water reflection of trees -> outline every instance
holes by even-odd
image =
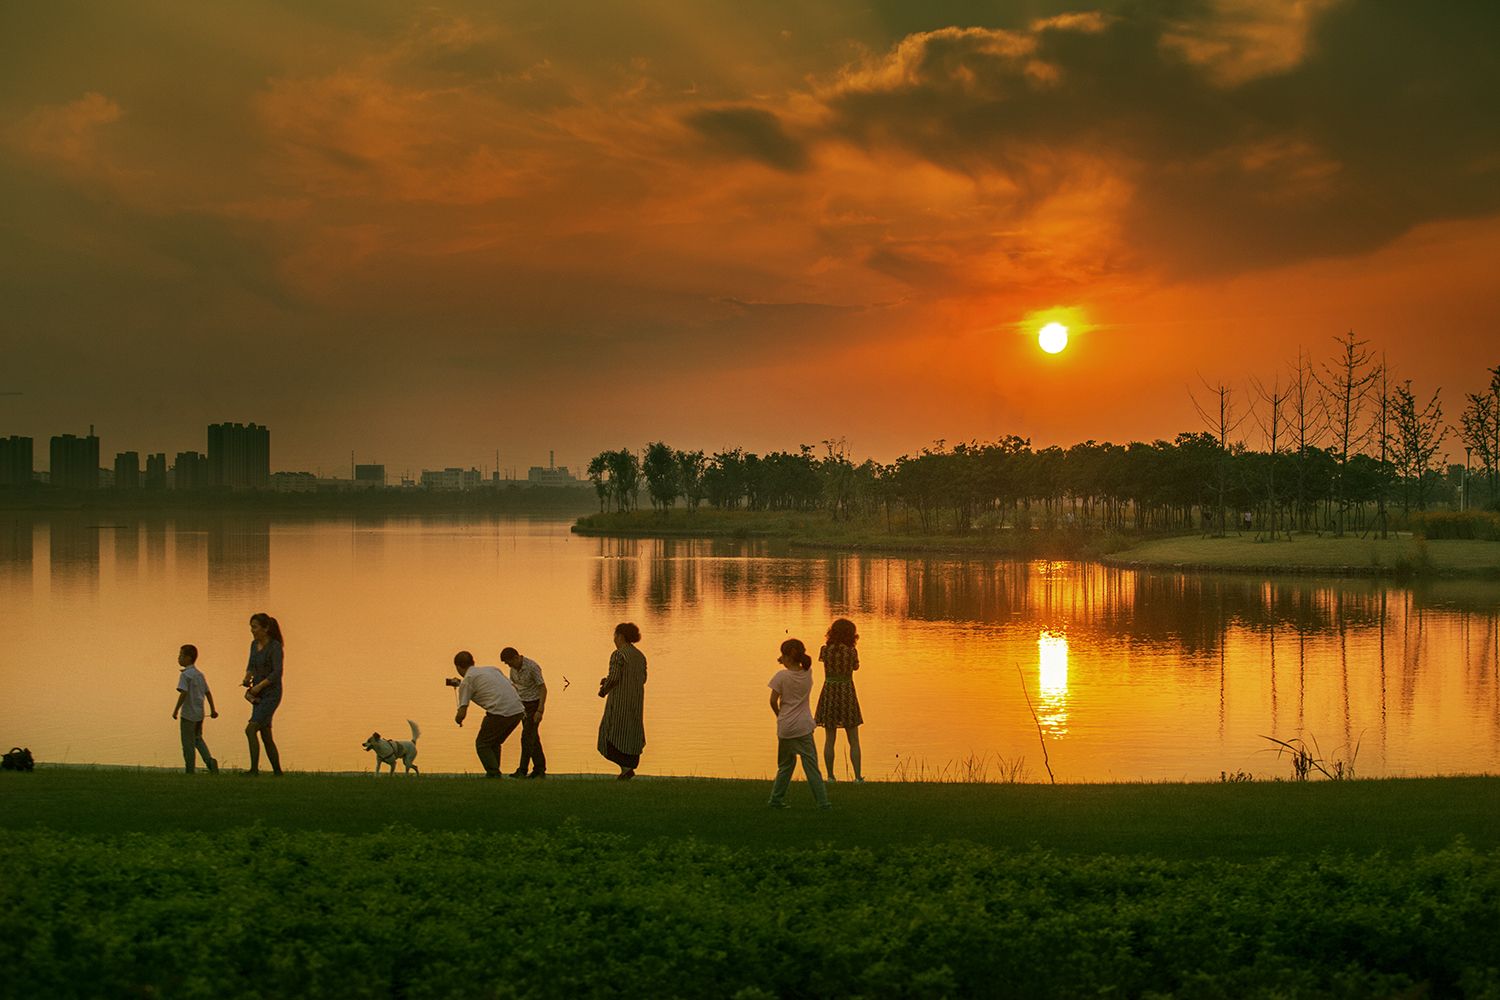
[[[993,625],[1060,625],[1129,641],[1168,646],[1193,654],[1218,655],[1230,633],[1257,632],[1309,639],[1382,629],[1414,651],[1420,647],[1422,624],[1429,606],[1446,612],[1460,605],[1494,623],[1500,608],[1500,584],[1441,581],[1409,588],[1374,579],[1324,580],[1291,578],[1272,582],[1252,575],[1143,572],[1088,563],[987,561],[946,558],[904,558],[843,553],[808,555],[767,542],[696,539],[600,539],[594,540],[593,594],[599,602],[622,606],[641,598],[648,609],[661,615],[697,606],[707,598],[723,604],[749,604],[773,596],[809,602],[820,596],[833,614]],[[1415,651],[1401,661],[1415,663]]]
[[[1400,611],[1404,627],[1419,627],[1430,603],[1446,609],[1461,600],[1493,621],[1500,606],[1500,585],[1470,581],[1460,586],[1441,584],[1408,589],[1373,580],[1321,581],[1310,580],[1268,581],[1255,576],[1148,573],[1093,564],[994,562],[916,559],[893,561],[901,586],[888,588],[884,612],[927,621],[965,621],[989,624],[1021,622],[1064,622],[1140,642],[1168,644],[1193,652],[1215,652],[1229,630],[1290,630],[1306,635],[1325,636],[1389,625],[1393,611]],[[829,594],[846,594],[855,588],[854,575],[868,572],[862,559],[826,565],[844,575],[843,581],[828,581]]]
[[[698,606],[708,593],[727,603],[757,601],[768,593],[806,599],[824,585],[823,564],[818,560],[787,557],[767,543],[743,542],[719,539],[599,539],[591,578],[595,600],[613,605],[626,605],[640,593],[648,609],[659,614]]]

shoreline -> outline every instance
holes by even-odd
[[[1451,539],[1429,540],[1402,533],[1383,540],[1357,536],[1304,535],[1272,541],[1237,534],[1220,537],[1189,535],[1134,537],[1117,533],[1061,529],[1009,536],[873,535],[885,529],[864,524],[845,526],[811,514],[779,514],[775,512],[709,512],[708,517],[679,517],[674,524],[655,511],[589,516],[579,518],[569,531],[583,537],[749,541],[782,541],[792,548],[914,556],[931,555],[1013,560],[1090,561],[1117,568],[1150,571],[1355,578],[1500,580],[1500,542]]]
[[[939,778],[867,778],[861,785],[899,789],[1018,788],[1098,789],[1165,788],[1191,789],[1236,784],[1320,785],[1345,783],[1366,785],[1417,782],[1459,782],[1500,779],[1500,772],[1473,771],[1436,774],[1405,774],[1348,778],[1335,781],[1319,778],[1297,783],[1275,774],[1230,783],[1221,778],[1188,779],[1184,778],[1092,780],[943,780]],[[145,776],[179,776],[193,780],[242,776],[244,768],[221,768],[220,776],[211,775],[201,767],[192,775],[186,774],[181,766],[163,765],[36,761],[37,770],[83,774],[137,774]],[[733,785],[760,790],[767,786],[771,778],[729,777],[707,775],[639,773],[634,780],[655,784],[666,783]],[[388,772],[337,770],[286,770],[285,779],[340,779],[392,781]],[[444,781],[486,780],[482,771],[423,771],[418,774],[399,774],[396,780],[428,778]],[[548,772],[547,778],[569,784],[577,782],[617,781],[617,775],[610,772]],[[525,780],[506,777],[503,783],[533,784]],[[853,782],[838,781],[834,787],[855,786]],[[276,780],[263,774],[267,783]]]

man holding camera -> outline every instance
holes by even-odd
[[[476,752],[488,778],[501,778],[500,755],[504,741],[519,725],[524,715],[524,707],[511,681],[498,668],[491,666],[476,667],[471,653],[465,650],[455,654],[454,664],[462,680],[448,679],[444,683],[458,688],[458,705],[455,721],[462,728],[470,701],[477,704],[487,712],[475,741]]]

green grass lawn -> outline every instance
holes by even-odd
[[[810,842],[821,839],[852,847],[887,849],[941,841],[964,841],[1000,850],[1040,847],[1070,854],[1141,854],[1174,859],[1248,859],[1335,851],[1408,853],[1445,847],[1460,835],[1478,849],[1500,848],[1500,777],[1291,783],[1042,785],[1038,784],[839,783],[829,786],[835,809],[818,813],[800,780],[793,785],[790,811],[766,810],[769,782],[725,779],[642,778],[628,784],[595,777],[554,777],[545,782],[489,782],[476,778],[291,774],[281,779],[117,769],[63,768],[0,774],[0,827],[16,830],[38,828],[69,834],[218,832],[259,823],[268,827],[360,834],[397,824],[433,831],[491,830],[545,835],[567,824],[644,843],[657,838],[692,838],[737,849],[774,849],[789,828]]]
[[[1327,572],[1331,574],[1370,573],[1500,576],[1500,542],[1476,540],[1424,540],[1405,535],[1388,539],[1298,535],[1289,540],[1257,541],[1250,535],[1231,536],[1221,538],[1189,536],[1148,541],[1105,558],[1112,564],[1140,566],[1254,570],[1268,572]]]
[[[766,810],[767,781],[562,778],[541,782],[292,774],[281,780],[81,768],[0,775],[0,997],[145,996],[222,997],[814,997],[1076,996],[1229,997],[1500,996],[1500,778],[1193,785],[834,785],[834,810],[820,813],[798,781],[789,811]]]

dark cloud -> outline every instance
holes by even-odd
[[[707,140],[712,147],[727,154],[745,157],[780,171],[794,173],[805,171],[810,165],[808,150],[804,144],[787,133],[776,115],[763,109],[746,107],[727,107],[702,110],[688,115],[684,122]]]
[[[1125,234],[1160,266],[1180,274],[1217,273],[1374,249],[1424,221],[1485,216],[1500,209],[1500,67],[1490,51],[1500,32],[1500,6],[1480,4],[1421,6],[1381,0],[1334,5],[1299,36],[1297,24],[1217,25],[1207,9],[1123,13],[1088,24],[1017,31],[950,28],[913,35],[825,93],[828,135],[874,150],[896,148],[956,171],[1009,176],[1021,201],[1045,198],[1071,181],[1064,154],[1105,159],[1129,179],[1134,192],[1125,213]],[[1304,50],[1299,60],[1288,59],[1277,47]]]

